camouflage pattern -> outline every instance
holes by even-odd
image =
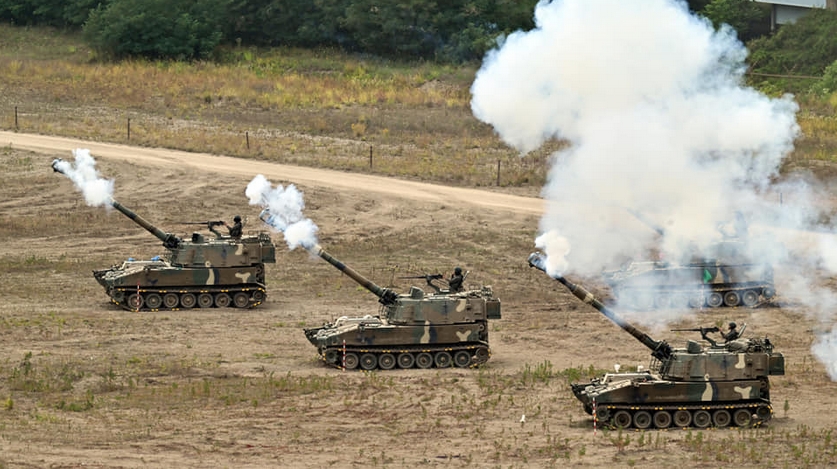
[[[489,360],[488,319],[501,319],[499,299],[495,297],[490,286],[454,293],[443,291],[428,294],[414,285],[407,294],[399,294],[375,284],[343,264],[317,245],[307,249],[331,264],[377,296],[381,305],[379,314],[360,317],[341,317],[332,323],[316,328],[305,329],[305,336],[317,349],[320,356],[328,365],[350,369],[360,368],[366,370],[378,369],[447,367],[452,365],[463,368],[481,364]]]
[[[709,343],[708,347],[690,339],[684,349],[673,348],[664,341],[656,341],[626,322],[606,307],[584,288],[556,275],[554,278],[564,285],[578,298],[594,307],[616,324],[652,350],[652,360],[648,370],[608,373],[587,383],[575,383],[571,385],[573,394],[582,402],[585,411],[604,424],[622,428],[634,427],[639,429],[695,426],[699,428],[735,426],[744,427],[767,422],[772,416],[769,375],[784,375],[784,355],[773,351],[773,346],[767,338],[739,339],[719,345],[701,333]],[[530,265],[544,271],[544,255],[534,252],[529,258]]]
[[[145,261],[127,260],[108,269],[94,270],[94,277],[102,285],[113,302],[126,310],[137,311],[148,311],[219,307],[251,308],[261,304],[266,299],[264,263],[275,263],[275,247],[268,234],[264,233],[237,238],[223,237],[205,238],[201,233],[193,233],[190,240],[183,240],[173,234],[163,232],[135,213],[112,199],[112,206],[161,240],[169,253],[163,258]]]

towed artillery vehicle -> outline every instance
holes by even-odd
[[[380,287],[330,255],[319,245],[305,248],[313,254],[322,258],[378,297],[381,305],[379,314],[360,317],[340,317],[333,322],[320,327],[305,329],[306,338],[316,347],[320,356],[328,365],[348,369],[360,368],[364,370],[403,368],[444,368],[452,365],[464,368],[485,363],[490,357],[488,337],[488,319],[501,319],[500,302],[489,286],[458,292],[439,290],[429,294],[414,285],[407,294],[399,294],[392,290]]]
[[[694,308],[707,307],[711,308],[743,306],[752,308],[769,302],[775,295],[772,265],[756,261],[746,254],[746,222],[738,212],[735,233],[731,235],[722,232],[723,238],[709,246],[704,255],[698,255],[686,262],[679,263],[662,261],[630,261],[619,269],[602,272],[604,279],[609,285],[619,305],[628,308],[642,310],[689,307]],[[663,237],[665,230],[649,221],[638,212],[627,210]]]
[[[551,275],[579,299],[592,306],[651,350],[652,360],[648,369],[634,372],[608,373],[589,382],[571,384],[572,393],[583,404],[584,410],[599,422],[614,427],[643,429],[693,426],[698,428],[735,426],[746,427],[767,422],[772,416],[769,376],[784,375],[784,356],[774,350],[768,338],[741,338],[719,344],[705,336],[709,328],[697,329],[710,345],[706,346],[689,339],[685,349],[673,348],[666,342],[653,339],[616,315],[585,289],[559,275]],[[545,272],[545,256],[539,252],[529,255],[529,264]]]
[[[115,200],[110,198],[110,205],[161,240],[168,253],[165,257],[156,256],[151,260],[126,260],[107,269],[93,270],[94,277],[105,289],[112,302],[129,311],[149,311],[220,307],[251,308],[260,305],[266,298],[264,263],[275,263],[275,246],[267,233],[239,237],[219,236],[208,238],[197,232],[192,234],[191,239],[184,240],[170,233],[165,233]],[[52,163],[54,171],[61,172],[56,164],[61,160],[56,160]],[[207,222],[211,229],[213,222]]]

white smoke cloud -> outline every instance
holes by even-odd
[[[93,206],[109,206],[114,190],[114,181],[101,178],[96,166],[96,162],[88,149],[77,149],[72,151],[74,158],[74,163],[59,159],[54,161],[54,167],[70,179],[72,180],[78,190],[82,192],[88,205]]]
[[[756,193],[768,186],[799,131],[794,117],[798,107],[790,97],[772,99],[741,85],[746,50],[730,29],[714,30],[709,22],[689,14],[684,3],[671,0],[622,1],[618,0],[566,0],[539,3],[535,11],[535,30],[511,34],[499,48],[489,53],[472,86],[472,110],[478,118],[493,125],[502,139],[524,153],[539,147],[548,139],[563,138],[572,142],[569,149],[558,153],[542,195],[552,202],[541,222],[541,233],[558,232],[573,249],[558,248],[556,252],[566,252],[568,270],[591,275],[655,246],[669,259],[680,259],[720,237],[715,227],[739,210],[753,216],[765,202]],[[626,221],[627,209],[648,215],[666,231],[663,237],[633,220]]]
[[[833,322],[837,295],[811,278],[818,269],[837,273],[837,250],[831,236],[812,232],[819,215],[817,196],[823,189],[802,178],[776,183],[779,168],[800,132],[795,116],[798,108],[791,95],[773,99],[743,85],[747,51],[730,28],[714,29],[708,21],[690,14],[684,1],[673,0],[543,0],[535,8],[535,30],[512,33],[487,54],[472,86],[472,111],[477,118],[492,125],[502,140],[525,155],[551,139],[565,139],[570,147],[555,154],[543,195],[548,202],[536,243],[549,257],[547,262],[556,272],[595,275],[606,269],[614,269],[627,259],[648,260],[650,251],[657,251],[664,260],[676,263],[695,257],[712,257],[711,246],[721,238],[719,226],[728,232],[738,211],[749,223],[747,252],[750,262],[772,264],[778,277],[786,278],[788,289],[780,294],[808,307],[823,323]],[[656,233],[630,215],[631,210],[654,222],[663,234]],[[837,357],[834,333],[817,346]]]
[[[299,246],[307,248],[316,245],[318,227],[309,219],[303,215],[304,201],[302,193],[293,185],[285,187],[278,183],[275,188],[263,175],[258,174],[248,185],[245,191],[251,205],[258,205],[266,209],[262,217],[263,221],[278,231],[282,232],[288,247],[292,250]]]
[[[833,328],[830,332],[826,334],[819,335],[816,342],[812,347],[812,352],[816,358],[824,364],[827,372],[833,381],[837,381],[837,328]]]

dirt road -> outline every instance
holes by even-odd
[[[94,158],[101,158],[127,161],[135,164],[170,168],[187,166],[194,170],[215,172],[230,175],[251,175],[262,174],[273,182],[301,184],[398,196],[402,198],[451,204],[457,202],[494,209],[531,214],[542,214],[544,204],[542,200],[473,189],[445,186],[366,175],[294,166],[213,155],[154,148],[145,148],[107,143],[101,143],[58,137],[10,132],[0,132],[0,142],[11,147],[45,153],[70,155],[71,150],[82,148],[89,149]]]

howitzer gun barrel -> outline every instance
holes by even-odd
[[[151,233],[156,237],[162,241],[164,246],[171,249],[175,248],[180,244],[181,240],[176,236],[172,234],[164,232],[150,223],[142,217],[113,199],[111,199],[111,204],[114,208],[122,213],[127,217]]]
[[[582,286],[573,283],[562,276],[558,275],[552,275],[547,272],[544,255],[538,252],[530,254],[528,259],[529,265],[540,270],[561,283],[575,296],[584,302],[590,304],[618,326],[633,336],[652,351],[652,355],[660,360],[670,357],[672,353],[671,347],[664,341],[656,341],[627,322],[608,308],[598,299]]]
[[[306,248],[309,252],[323,259],[348,276],[365,288],[374,294],[379,298],[379,302],[385,305],[394,303],[397,298],[397,294],[392,290],[378,286],[378,285],[366,278],[350,267],[344,264],[323,249],[318,243],[313,246]]]
[[[638,220],[662,236],[665,236],[665,229],[659,225],[653,222],[645,216],[642,213],[626,207],[625,209]]]
[[[111,198],[109,203],[116,209],[151,233],[156,237],[161,240],[166,248],[173,249],[177,247],[181,242],[180,238],[172,234],[164,232],[156,227],[140,216],[118,202]],[[60,163],[64,161],[59,158],[54,160],[51,165],[54,171],[67,175],[61,168]]]

